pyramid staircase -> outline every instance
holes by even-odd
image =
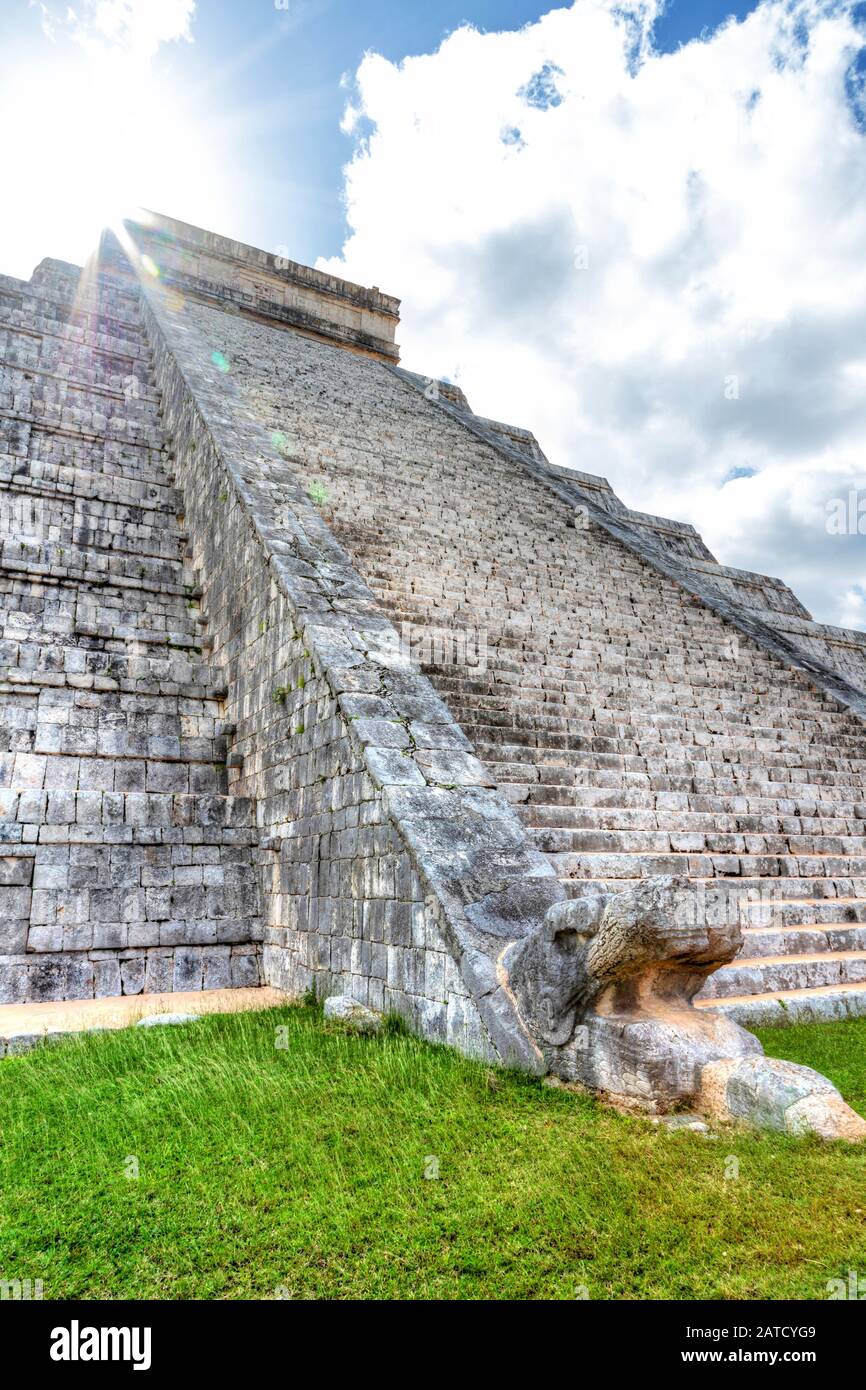
[[[46,260],[28,283],[0,276],[0,827],[0,1003],[258,984],[258,909],[252,850],[256,837],[251,803],[228,795],[222,676],[207,664],[207,624],[195,575],[189,567],[180,496],[174,485],[135,282]]]
[[[786,1007],[796,1017],[834,1017],[866,1007],[866,730],[856,717],[756,650],[748,663],[730,660],[728,638],[718,642],[718,624],[670,609],[663,639],[656,639],[638,615],[624,615],[607,648],[530,650],[516,623],[513,634],[496,619],[507,600],[508,566],[500,577],[495,563],[455,612],[457,622],[486,627],[487,671],[475,676],[460,667],[424,666],[505,795],[514,804],[536,847],[550,858],[569,896],[627,887],[638,876],[681,873],[711,893],[725,889],[744,930],[741,956],[712,975],[699,1002],[753,1022],[777,1021]],[[395,621],[442,627],[443,613],[426,608],[413,580],[394,575],[395,554],[389,547],[372,584]],[[704,652],[718,647],[697,673],[676,668],[671,656],[688,650],[698,636]],[[554,592],[539,595],[540,605],[557,600]]]
[[[387,397],[380,365],[339,362],[327,347],[296,355],[287,343],[285,366],[249,386],[259,417],[288,434],[293,469],[300,480],[318,479],[326,518],[395,624],[410,633],[427,674],[571,896],[622,888],[647,875],[683,874],[742,924],[744,943],[738,959],[712,976],[699,1002],[755,1024],[866,1013],[866,727],[857,715],[609,538],[565,526],[536,483],[494,469],[490,449],[398,383]],[[487,642],[483,670],[435,644],[462,630]]]

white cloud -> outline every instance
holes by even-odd
[[[458,377],[477,411],[532,427],[552,460],[607,475],[627,504],[694,521],[723,562],[782,575],[824,621],[862,621],[866,538],[828,534],[825,502],[866,481],[866,135],[849,69],[863,41],[843,0],[766,0],[750,15],[668,55],[653,51],[649,36],[657,0],[582,0],[516,32],[482,34],[464,25],[433,53],[394,64],[370,53],[359,67],[345,125],[358,143],[345,177],[350,233],[341,255],[322,266],[404,297],[403,356],[408,367]],[[754,473],[723,483],[737,469]]]
[[[855,628],[866,628],[866,591],[859,589],[851,589],[844,595],[841,619],[842,625]]]
[[[111,48],[144,60],[152,58],[161,44],[181,39],[191,40],[191,24],[196,5],[195,0],[85,0],[76,8],[60,5],[41,4],[44,31],[52,40],[64,33],[88,49]]]
[[[83,264],[96,247],[101,229],[147,205],[205,225],[224,225],[238,185],[225,177],[225,146],[219,146],[195,91],[161,60],[165,44],[190,39],[195,0],[87,0],[68,10],[62,3],[34,7],[42,20],[42,36],[19,49],[0,88],[0,151],[6,187],[14,191],[14,213],[0,222],[0,271],[25,278],[45,255]]]

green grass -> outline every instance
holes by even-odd
[[[264,1013],[211,1016],[187,1027],[99,1033],[0,1062],[0,1278],[43,1278],[45,1298],[575,1298],[584,1286],[589,1298],[824,1298],[827,1280],[866,1267],[866,1150],[857,1147],[730,1131],[712,1138],[690,1132],[670,1132],[519,1075],[498,1073],[402,1034],[359,1039],[324,1023],[315,1007],[296,1007]],[[762,1035],[768,1049],[827,1070],[855,1104],[866,1107],[866,1020]],[[424,1178],[430,1155],[438,1160],[439,1178]],[[126,1176],[130,1156],[138,1160],[138,1178]],[[274,1046],[280,1026],[288,1046]]]

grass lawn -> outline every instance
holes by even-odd
[[[824,1298],[828,1279],[866,1268],[866,1148],[730,1131],[715,1137],[668,1131],[518,1075],[498,1073],[399,1033],[372,1040],[345,1035],[310,1007],[205,1018],[190,1026],[88,1035],[0,1063],[0,1278],[43,1279],[45,1298],[647,1298]],[[846,1023],[761,1032],[766,1051],[812,1065],[832,1076],[850,1102],[866,1112],[866,1019]]]

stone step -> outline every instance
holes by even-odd
[[[40,320],[60,331],[66,328],[68,336],[74,339],[86,333],[96,336],[98,331],[93,327],[95,317],[112,322],[128,337],[143,341],[139,296],[127,294],[122,297],[109,291],[97,298],[91,294],[84,299],[77,288],[70,293],[68,285],[46,279],[39,283],[22,281],[3,275],[0,279],[0,320],[14,328],[31,327],[34,319]]]
[[[524,692],[532,699],[546,698],[581,705],[589,713],[606,715],[637,710],[649,718],[656,705],[700,713],[732,710],[755,714],[769,707],[775,712],[789,710],[795,718],[824,718],[825,714],[853,728],[858,726],[850,711],[828,696],[810,700],[805,691],[796,686],[756,689],[754,683],[735,688],[695,676],[687,686],[667,683],[663,687],[642,677],[633,669],[626,680],[600,682],[596,690],[565,668],[556,675],[544,673],[544,668],[521,669],[518,665],[512,673],[495,668],[496,694],[509,690],[515,698]],[[464,674],[453,677],[436,670],[434,683],[455,706],[479,693],[486,694],[488,677],[470,679]]]
[[[38,611],[40,605],[52,605],[66,613],[92,611],[98,614],[111,610],[139,621],[146,614],[171,610],[191,623],[198,614],[202,591],[197,583],[150,582],[137,576],[115,574],[88,585],[77,575],[28,574],[25,570],[11,569],[7,573],[0,572],[0,592],[5,598],[9,595],[23,596],[18,616]],[[16,616],[14,612],[9,612],[10,621]]]
[[[21,553],[32,553],[41,564],[61,563],[68,568],[100,567],[102,554],[183,561],[189,538],[178,526],[175,517],[156,516],[132,505],[58,498],[39,503],[35,517],[31,508],[23,517],[13,512],[14,534],[3,544],[13,563],[20,565]],[[73,552],[83,552],[73,559]]]
[[[866,896],[832,895],[828,897],[794,897],[786,898],[781,895],[744,904],[744,919],[756,928],[775,929],[803,926],[818,926],[829,929],[854,923],[866,922]]]
[[[115,889],[82,890],[73,897],[77,911],[90,914],[82,923],[66,925],[57,920],[44,924],[32,923],[27,934],[28,954],[115,950],[161,946],[235,944],[257,939],[258,932],[254,908],[239,916],[231,893],[223,885],[205,885],[168,890],[152,889],[126,890],[121,899]],[[37,899],[37,912],[46,898]]]
[[[642,667],[653,672],[662,694],[677,685],[688,669],[680,644],[702,645],[702,678],[707,681],[716,670],[726,671],[725,687],[754,689],[755,679],[749,675],[750,665],[729,659],[730,643],[739,636],[733,629],[722,633],[710,615],[701,625],[685,622],[675,611],[669,615],[667,644],[659,644],[646,637],[646,622],[658,621],[652,598],[641,608],[636,607],[629,623],[618,630],[608,629],[604,644],[590,637],[571,641],[570,632],[592,630],[594,611],[591,607],[565,608],[548,602],[555,589],[540,592],[533,600],[550,608],[543,621],[528,622],[517,613],[503,614],[507,604],[497,601],[492,607],[477,603],[466,591],[443,591],[444,604],[427,612],[392,601],[389,592],[374,581],[371,587],[397,625],[406,622],[422,635],[426,628],[444,631],[475,627],[485,633],[489,668],[499,671],[545,668],[547,674],[562,674],[573,680],[587,673],[599,685],[612,678],[642,674]],[[464,663],[451,661],[434,649],[429,664],[444,676],[466,678]],[[767,671],[759,656],[758,680]],[[573,575],[562,575],[564,584],[573,584]],[[525,594],[527,606],[533,602],[532,593]],[[749,652],[749,662],[753,662],[756,654]]]
[[[15,415],[0,412],[0,451],[3,455],[22,460],[28,459],[58,466],[70,466],[97,471],[106,471],[136,478],[164,481],[168,474],[168,446],[163,439],[153,442],[139,438],[123,438],[83,431],[72,427],[49,427],[40,422],[24,420]]]
[[[666,829],[686,833],[699,826],[706,831],[714,825],[722,832],[735,833],[808,834],[844,834],[859,838],[866,834],[862,805],[828,801],[806,808],[819,814],[809,815],[793,814],[804,809],[798,803],[764,799],[753,808],[739,810],[736,805],[742,798],[702,797],[671,793],[638,795],[615,788],[607,789],[607,800],[585,800],[579,796],[580,788],[546,787],[536,796],[537,789],[530,786],[507,782],[499,784],[499,791],[517,811],[525,825],[555,828],[563,821],[563,828],[638,829]],[[664,798],[676,795],[695,805],[710,802],[719,803],[720,809],[705,812],[667,804]],[[613,809],[619,800],[629,800],[630,808],[625,810]]]
[[[129,691],[141,694],[187,694],[191,699],[202,695],[212,698],[222,698],[226,678],[197,657],[191,649],[140,653],[130,652],[123,643],[117,651],[102,647],[29,645],[0,643],[0,682],[11,690],[22,686]],[[16,660],[2,661],[9,646],[17,647]]]
[[[102,720],[146,718],[155,722],[169,717],[180,720],[185,733],[211,732],[211,725],[224,719],[221,712],[224,696],[222,691],[209,693],[204,699],[197,694],[189,697],[181,690],[157,690],[151,693],[104,689],[94,694],[86,685],[76,687],[62,680],[40,686],[36,697],[22,696],[19,686],[10,687],[14,698],[5,700],[3,719],[7,726],[30,726],[35,720],[42,724],[65,723],[67,711],[74,708],[76,721],[95,725]],[[161,665],[156,658],[150,658],[148,668],[150,672],[161,672]]]
[[[11,312],[3,306],[0,294],[0,337],[3,341],[3,356],[11,365],[27,370],[41,367],[61,375],[85,381],[135,376],[145,387],[153,388],[153,375],[142,330],[108,315],[97,320],[92,316],[80,318],[73,322],[51,314],[51,305],[45,302],[28,312]]]
[[[144,606],[140,614],[101,614],[82,604],[80,617],[70,616],[70,621],[58,622],[53,636],[21,620],[21,615],[9,614],[8,633],[0,643],[0,659],[6,660],[10,668],[45,670],[56,669],[52,657],[60,641],[70,649],[126,655],[155,653],[163,654],[161,649],[180,652],[191,657],[200,656],[209,643],[196,621],[185,621],[180,614],[169,614],[169,621],[176,621],[176,627],[167,627],[164,609],[155,611],[149,624],[147,611]]]
[[[574,765],[601,765],[639,768],[644,764],[656,764],[660,769],[699,766],[726,768],[734,759],[740,767],[757,767],[789,773],[800,770],[819,773],[825,770],[860,773],[866,769],[866,748],[855,746],[848,752],[842,740],[839,753],[830,750],[837,745],[804,743],[787,747],[758,748],[743,740],[707,735],[707,742],[686,744],[658,741],[588,740],[572,735],[558,735],[548,731],[538,731],[533,742],[511,742],[511,737],[517,732],[524,741],[531,736],[528,731],[494,730],[487,726],[480,727],[464,721],[461,726],[482,757],[490,761],[517,761],[548,760],[561,753],[575,755]]]
[[[158,414],[161,399],[156,388],[150,385],[143,374],[131,370],[125,373],[110,370],[107,363],[93,363],[88,367],[74,360],[46,360],[34,351],[32,341],[28,349],[24,345],[12,349],[0,347],[0,393],[7,381],[14,391],[22,380],[30,383],[34,400],[41,397],[38,387],[53,395],[55,390],[62,397],[70,391],[86,392],[91,399],[101,398],[135,405],[137,411],[149,406]]]
[[[783,877],[775,878],[744,875],[736,886],[747,900],[756,903],[763,900],[775,905],[801,903],[821,903],[831,899],[840,908],[848,909],[846,905],[866,899],[866,878],[838,876],[818,877]],[[695,884],[707,886],[716,884],[716,880],[696,878]]]
[[[145,713],[113,708],[113,701],[103,700],[95,711],[84,711],[70,703],[61,707],[33,708],[25,712],[28,718],[11,720],[8,715],[14,714],[14,698],[0,705],[0,752],[12,752],[19,756],[30,754],[54,754],[64,757],[104,757],[180,761],[182,765],[195,763],[224,764],[226,757],[226,741],[212,732],[220,718],[184,716],[170,710],[170,706],[179,704],[176,697],[162,697],[165,712]],[[210,725],[211,734],[187,732],[183,726]],[[141,697],[125,696],[115,698],[155,705],[157,696],[141,702]],[[201,707],[204,702],[185,701],[187,705]],[[88,713],[97,716],[91,720],[86,717]]]
[[[816,923],[777,928],[744,926],[742,956],[746,958],[757,958],[793,955],[814,955],[829,951],[866,951],[866,923],[829,922],[824,924]]]
[[[665,664],[632,651],[627,661],[619,658],[614,668],[574,654],[563,660],[546,651],[543,668],[538,666],[539,654],[516,646],[507,655],[501,648],[492,653],[487,645],[487,666],[499,684],[521,685],[525,681],[530,687],[543,680],[548,691],[583,696],[588,706],[605,707],[612,700],[614,708],[628,708],[633,700],[646,707],[652,707],[653,693],[662,705],[678,703],[719,710],[721,700],[729,707],[757,708],[763,699],[773,707],[789,703],[798,710],[825,713],[839,706],[831,697],[810,691],[806,686],[781,681],[768,683],[758,675],[750,679],[731,671],[731,663],[719,657],[687,675],[672,673]],[[462,666],[428,665],[433,680],[452,693],[470,679],[476,687],[479,676],[467,671],[465,661]],[[851,720],[850,711],[840,711],[839,718]]]
[[[96,584],[122,579],[138,579],[152,586],[182,588],[186,578],[192,583],[192,575],[184,570],[182,557],[156,556],[133,550],[120,551],[91,549],[75,543],[17,541],[5,538],[0,549],[0,571],[10,574],[26,574],[59,578],[75,578],[79,583]]]
[[[576,829],[541,827],[528,827],[533,845],[542,852],[554,855],[586,851],[708,854],[714,856],[862,856],[866,864],[866,839],[862,836],[843,837],[828,835],[773,835],[769,834],[681,831],[662,829],[642,830],[620,829]]]
[[[139,613],[83,604],[72,613],[53,605],[44,605],[45,615],[55,620],[47,630],[38,628],[39,612],[35,606],[25,613],[11,611],[0,600],[0,659],[9,656],[16,665],[31,665],[32,657],[22,655],[40,647],[54,648],[58,642],[91,650],[143,652],[159,648],[182,651],[190,655],[198,655],[208,648],[209,640],[205,633],[203,620],[194,617],[193,609],[186,618],[182,611],[156,602],[149,594],[150,603],[143,604]]]
[[[579,770],[583,784],[593,784],[587,773],[612,771],[622,775],[636,774],[659,779],[659,789],[681,789],[673,779],[690,783],[705,782],[709,792],[715,779],[732,780],[732,773],[738,772],[748,781],[755,782],[759,772],[766,769],[768,781],[779,782],[787,781],[801,787],[838,786],[862,792],[862,779],[857,781],[858,767],[847,765],[853,760],[839,759],[840,767],[828,766],[813,759],[802,759],[794,766],[776,762],[772,755],[743,754],[737,763],[723,762],[676,760],[544,747],[532,748],[525,745],[485,744],[464,731],[474,744],[478,756],[496,773],[500,764],[524,763],[544,770],[545,780],[565,782],[568,778],[550,774],[550,769]]]
[[[35,852],[40,863],[43,853],[80,852],[89,856],[98,856],[110,849],[117,867],[115,849],[122,854],[144,852],[149,863],[156,862],[155,856],[164,851],[179,854],[181,863],[192,863],[196,855],[204,856],[201,862],[248,865],[259,850],[259,832],[253,826],[223,826],[219,824],[178,824],[176,820],[169,824],[157,823],[155,811],[153,821],[114,821],[110,824],[53,823],[21,824],[5,820],[0,825],[1,858],[5,859],[14,851]],[[18,905],[25,910],[29,905],[22,898]]]
[[[62,824],[37,826],[0,822],[0,847],[4,860],[14,851],[25,851],[29,854],[66,847],[71,851],[76,847],[100,852],[105,846],[125,849],[141,849],[155,854],[161,850],[181,848],[184,855],[220,850],[220,862],[250,863],[258,852],[260,836],[256,829],[247,827],[229,827],[222,825],[178,824],[175,820],[172,824],[162,823]]]
[[[181,990],[162,993],[143,993],[137,985],[132,993],[54,1002],[0,1005],[0,1057],[6,1048],[10,1056],[36,1045],[44,1038],[86,1032],[111,1030],[136,1026],[142,1018],[160,1014],[196,1014],[247,1012],[284,1006],[290,997],[271,986],[248,986],[232,988],[230,979],[225,986],[195,990]],[[132,982],[118,979],[118,987]]]
[[[121,312],[118,306],[107,304],[91,309],[75,304],[74,298],[62,299],[56,295],[40,294],[9,284],[6,276],[0,284],[0,320],[6,328],[13,330],[26,329],[33,332],[50,333],[98,350],[144,352],[144,337],[137,303],[132,308],[132,312]]]
[[[822,813],[825,802],[855,808],[866,808],[860,786],[860,795],[846,800],[839,798],[832,784],[819,786],[806,783],[715,778],[711,781],[702,775],[679,774],[675,776],[571,765],[564,766],[552,758],[550,762],[526,763],[488,760],[488,766],[495,768],[498,783],[504,788],[513,785],[516,792],[526,792],[539,804],[605,804],[604,798],[615,798],[606,804],[644,807],[658,805],[683,809],[776,811],[783,802],[785,814],[799,814],[802,807],[810,807]]]
[[[114,786],[52,792],[42,796],[38,785],[25,789],[3,788],[4,805],[15,806],[15,817],[5,817],[0,824],[3,856],[10,846],[18,845],[24,854],[36,851],[36,844],[62,844],[141,843],[220,843],[240,845],[258,844],[259,835],[255,825],[255,811],[250,799],[227,794],[224,787],[213,786],[204,766],[200,766],[186,781],[200,778],[202,785],[194,790],[171,788],[172,779],[180,784],[182,764],[154,763],[138,768],[104,762],[84,772],[112,780]],[[5,781],[7,756],[0,754],[0,770]],[[36,826],[39,836],[23,832]],[[37,773],[32,758],[30,772],[35,779]],[[163,788],[147,783],[166,782]],[[173,835],[188,830],[195,833]]]
[[[609,804],[553,804],[530,802],[520,805],[519,816],[527,827],[554,830],[658,830],[702,834],[752,834],[834,836],[854,836],[866,839],[866,818],[830,816],[789,816],[777,814],[740,812],[694,811],[661,804],[617,806],[613,792]]]
[[[801,904],[805,912],[817,911],[816,904],[829,904],[843,921],[851,904],[866,900],[866,878],[828,878],[743,875],[738,878],[724,878],[684,874],[683,855],[677,858],[678,872],[685,875],[696,888],[711,895],[725,894],[725,901],[732,900],[729,910],[735,919],[765,924],[762,911],[785,905]],[[595,878],[560,878],[567,897],[576,898],[599,892],[619,892],[634,888],[634,876],[605,874]]]
[[[136,626],[131,623],[88,621],[83,619],[75,622],[73,632],[75,637],[92,639],[109,644],[128,643],[134,649],[164,646],[194,654],[199,654],[208,647],[209,643],[202,630],[202,624],[195,622],[165,630],[149,626]]]
[[[866,989],[866,951],[856,950],[826,951],[813,954],[748,957],[741,955],[732,963],[722,967],[709,977],[701,993],[701,999],[716,999],[778,993],[841,984],[860,984]]]
[[[655,684],[663,701],[682,684],[687,667],[671,658],[671,648],[696,641],[707,644],[708,651],[701,676],[694,682],[695,688],[708,691],[723,689],[727,695],[754,692],[754,683],[745,672],[738,672],[724,655],[729,641],[710,630],[700,635],[672,623],[671,647],[665,652],[642,640],[641,620],[636,618],[634,630],[624,635],[618,647],[614,634],[605,650],[555,650],[545,624],[540,633],[553,649],[533,655],[528,647],[533,634],[522,629],[510,634],[491,634],[489,617],[468,608],[462,613],[441,612],[431,616],[427,622],[417,620],[420,616],[386,603],[382,604],[395,625],[410,624],[422,652],[425,627],[446,634],[464,630],[486,635],[487,667],[501,674],[528,669],[530,677],[543,661],[549,678],[562,688],[565,680],[590,691],[602,691],[612,682],[628,689],[633,680]],[[457,661],[449,659],[447,645],[440,657],[434,644],[422,658],[424,673],[439,678],[465,676],[466,664],[462,657]],[[561,613],[555,622],[567,627],[590,622],[592,613],[581,614]],[[654,621],[654,616],[648,608],[643,621]]]
[[[753,877],[782,879],[796,877],[807,879],[818,877],[855,879],[866,878],[866,856],[774,855],[702,854],[686,851],[669,853],[636,851],[587,852],[550,853],[548,857],[560,878],[600,878],[631,879],[652,875],[683,874],[693,878],[713,878],[740,879]]]
[[[747,1028],[784,1026],[803,1023],[824,1022],[866,1016],[866,987],[857,983],[842,983],[833,985],[773,992],[754,995],[732,996],[720,1000],[699,998],[695,1000],[696,1007],[717,1009]]]
[[[485,756],[495,759],[500,748],[507,751],[509,759],[524,757],[531,760],[532,750],[545,757],[560,751],[623,758],[628,766],[635,759],[651,760],[675,768],[686,764],[723,763],[735,760],[742,766],[818,770],[825,766],[859,772],[866,763],[864,740],[820,738],[804,735],[799,739],[767,741],[698,729],[691,730],[687,739],[642,736],[613,738],[558,732],[537,720],[532,729],[478,725],[464,718],[457,721],[470,739]]]
[[[99,636],[110,639],[117,629],[124,640],[138,640],[137,633],[183,633],[199,645],[206,623],[198,594],[118,583],[87,588],[68,581],[54,581],[40,577],[31,581],[17,574],[0,574],[0,632],[6,640],[31,643],[68,641],[69,645],[80,645],[82,636]]]
[[[112,315],[118,321],[136,328],[140,326],[140,299],[137,285],[125,285],[102,276],[95,276],[58,262],[38,266],[30,282],[18,281],[4,275],[0,281],[0,293],[14,297],[15,291],[26,304],[32,303],[42,307],[68,322]]]
[[[1,422],[6,422],[20,435],[22,427],[28,425],[47,433],[61,432],[68,437],[87,443],[97,441],[137,444],[154,451],[160,451],[166,446],[164,433],[149,415],[139,420],[131,418],[126,412],[115,411],[110,417],[98,409],[88,408],[80,401],[76,403],[61,401],[47,403],[40,399],[33,403],[38,408],[32,409],[26,400],[15,399],[10,391],[0,392],[0,439],[6,435]]]
[[[77,383],[159,402],[159,397],[147,358],[131,351],[111,353],[91,347],[57,333],[0,324],[0,361],[3,365],[25,371],[42,371]]]
[[[121,390],[86,384],[36,370],[25,370],[0,363],[0,408],[23,419],[35,419],[44,424],[62,423],[67,419],[79,428],[98,434],[120,433],[125,436],[153,432],[161,433],[158,402],[144,394],[126,394]]]
[[[487,701],[463,699],[459,702],[451,701],[452,713],[461,725],[517,731],[568,733],[591,740],[668,741],[688,742],[696,730],[796,746],[804,740],[822,742],[822,735],[841,736],[848,744],[864,747],[866,735],[862,729],[852,725],[849,734],[840,730],[838,717],[828,713],[822,718],[798,716],[791,710],[781,708],[777,711],[729,709],[722,712],[696,709],[668,710],[632,708],[623,710],[591,710],[576,696],[574,705],[528,700],[523,696],[514,694]]]
[[[126,496],[102,495],[100,483],[110,492],[109,480],[101,473],[86,474],[80,471],[72,476],[85,485],[82,493],[40,480],[34,484],[27,476],[9,480],[9,492],[13,500],[14,516],[21,535],[23,521],[28,529],[27,533],[35,538],[50,539],[62,534],[67,539],[77,531],[97,533],[96,545],[103,543],[98,538],[102,531],[118,532],[120,525],[128,526],[132,537],[159,535],[169,530],[188,540],[181,521],[182,507],[165,505],[168,500],[178,501],[178,494],[167,487],[157,490],[151,483],[126,481]]]
[[[261,982],[260,946],[249,938],[240,945],[183,945],[128,949],[124,951],[98,951],[0,957],[0,1001],[31,1003],[44,1006],[47,1001],[88,1002],[127,993],[142,1012],[148,1012],[147,1000],[185,1000],[191,991],[236,991],[239,996],[250,996]],[[184,1006],[162,1002],[161,1012]],[[7,1052],[15,1053],[19,1046],[14,1040],[7,1045]]]
[[[139,476],[113,468],[111,472],[100,469],[62,465],[0,454],[0,483],[10,494],[15,506],[23,507],[28,497],[43,503],[57,500],[96,503],[118,507],[131,507],[157,519],[165,515],[175,517],[183,512],[182,492],[173,485],[169,474],[161,470],[150,470],[147,476]],[[33,507],[34,522],[38,513]]]
[[[18,420],[45,428],[63,427],[87,435],[144,440],[154,447],[161,446],[163,435],[157,401],[141,394],[131,395],[104,387],[81,384],[64,378],[0,366],[0,408],[7,419],[11,414]]]
[[[556,863],[560,863],[563,855],[588,851],[604,853],[629,853],[666,854],[672,851],[671,835],[665,831],[610,830],[596,829],[560,829],[528,827],[532,844],[537,849],[553,857]],[[705,851],[706,837],[693,837],[696,843],[685,847],[697,853]]]

